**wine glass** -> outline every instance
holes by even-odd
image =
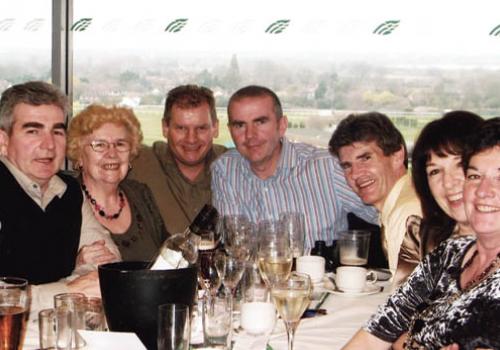
[[[217,253],[216,249],[218,243],[215,239],[214,232],[207,232],[201,235],[201,240],[199,246],[198,258],[199,264],[199,274],[205,290],[211,294],[213,294],[217,291],[221,284],[221,277],[216,268],[215,257]]]
[[[229,255],[219,255],[218,258],[220,259],[224,258],[224,262],[218,262],[219,268],[223,268],[221,275],[222,283],[226,288],[230,290],[232,296],[234,296],[236,289],[244,271],[245,267],[245,261],[233,256]]]
[[[292,265],[292,252],[290,248],[290,242],[288,236],[281,231],[280,228],[279,222],[271,221],[266,222],[262,222],[260,226],[260,236],[258,254],[258,263],[260,272],[264,280],[268,286],[277,281],[283,281],[287,279],[291,271]]]
[[[224,238],[225,249],[229,255],[237,257],[244,260],[247,260],[251,254],[252,246],[251,241],[253,234],[253,225],[246,216],[240,215],[227,215],[222,218],[221,222]]]
[[[304,250],[305,228],[305,219],[304,214],[296,212],[284,212],[279,215],[279,219],[282,231],[288,234],[290,241],[290,245],[293,254],[293,258],[297,258],[303,255]]]
[[[202,265],[200,265],[200,276],[204,286],[204,289],[211,294],[215,294],[216,291],[220,288],[222,281],[220,274],[219,274],[214,262],[213,261],[209,263],[205,263]]]
[[[214,260],[214,265],[219,276],[221,280],[222,281],[223,281],[225,274],[226,254],[224,251],[220,250],[215,253]]]
[[[245,269],[246,261],[234,256],[227,255],[221,251],[216,253],[215,260],[215,266],[221,277],[222,283],[224,286],[225,290],[229,291],[230,295],[230,305],[231,315],[233,314],[235,307],[234,308],[236,290]],[[233,338],[232,337],[232,327],[229,335],[229,339]]]
[[[310,302],[310,298],[312,290],[312,285],[309,275],[293,272],[287,280],[274,282],[271,286],[271,296],[278,312],[285,324],[287,332],[288,342],[288,350],[293,350],[294,337],[296,329],[300,321],[301,316],[307,308]]]

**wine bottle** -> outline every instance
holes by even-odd
[[[184,268],[197,262],[198,256],[198,246],[201,240],[199,233],[205,230],[213,230],[218,216],[217,210],[209,204],[205,204],[191,224],[187,227],[183,233],[178,233],[171,236],[162,244],[158,256],[154,259],[150,265],[150,269],[173,269]]]

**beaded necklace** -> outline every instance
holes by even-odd
[[[471,280],[464,286],[463,290],[468,290],[474,287],[487,277],[490,273],[498,268],[500,264],[500,253],[498,253],[495,259],[493,259],[489,265],[476,277]],[[478,251],[476,250],[471,257],[463,266],[461,270],[461,272],[462,272],[468,268],[472,263],[475,258],[478,254]]]
[[[92,197],[88,191],[86,186],[82,182],[81,187],[86,197],[92,205],[93,206],[95,211],[102,217],[108,220],[112,220],[117,219],[120,215],[125,205],[125,201],[123,192],[120,189],[118,194],[119,196],[119,209],[116,213],[108,215],[105,211],[105,208],[98,204],[96,200]]]

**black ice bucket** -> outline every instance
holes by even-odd
[[[101,265],[98,270],[103,305],[109,329],[115,331],[135,332],[147,348],[149,350],[157,350],[157,328],[158,306],[167,303],[181,303],[191,306],[194,301],[197,284],[197,267],[191,267],[174,270],[153,270],[145,269],[149,262],[120,262]]]

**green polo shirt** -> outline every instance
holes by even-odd
[[[211,202],[211,184],[210,165],[218,156],[226,151],[226,147],[219,145],[214,145],[211,151],[207,155],[205,167],[195,181],[190,181],[181,173],[169,148],[167,143],[157,140],[152,147],[146,146],[142,147],[137,158],[132,163],[132,169],[129,173],[128,177],[146,184],[150,187],[163,219],[168,232],[172,234],[184,231],[204,205]]]

